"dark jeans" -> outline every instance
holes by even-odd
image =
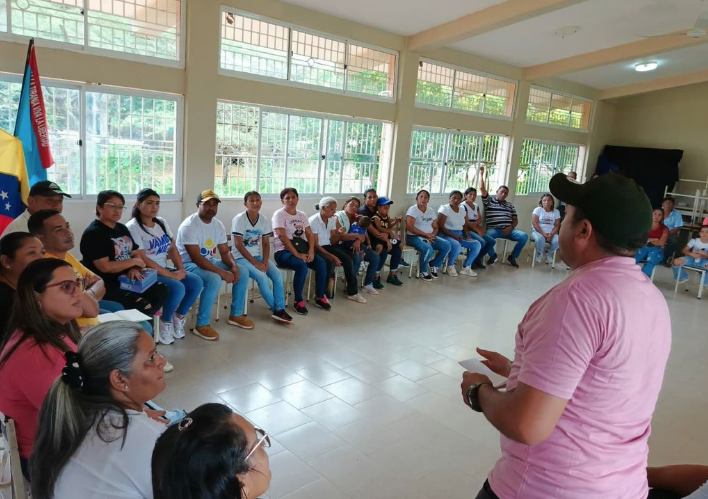
[[[308,276],[308,268],[315,270],[316,294],[317,299],[325,296],[328,276],[327,273],[327,265],[324,259],[319,255],[315,254],[313,261],[307,263],[296,257],[286,250],[282,250],[275,253],[274,257],[276,262],[279,267],[290,269],[294,271],[293,288],[296,303],[303,301],[303,289]]]
[[[657,489],[652,489],[649,494],[648,499],[680,499],[684,496]]]
[[[347,286],[347,296],[355,296],[358,292],[357,269],[354,268],[354,261],[352,253],[342,247],[333,245],[326,245],[322,248],[332,254],[341,260]]]
[[[104,296],[104,300],[118,302],[126,309],[135,309],[151,317],[162,308],[166,301],[168,296],[168,289],[164,284],[157,282],[142,293],[137,293],[120,289],[118,286],[106,283],[106,292]]]
[[[480,491],[476,497],[476,499],[499,499],[499,498],[492,490],[490,486],[488,481],[485,481],[483,487]]]
[[[402,257],[402,252],[401,243],[400,241],[393,245],[390,253],[391,255],[390,269],[392,273],[397,270],[400,264]],[[389,253],[387,247],[388,246],[383,242],[383,248],[379,255],[379,264],[375,274],[380,274],[385,264],[387,257]]]
[[[678,248],[679,240],[679,235],[677,235],[668,237],[666,244],[664,248],[664,259],[667,260],[675,254]]]
[[[357,274],[363,258],[363,260],[369,263],[363,281],[363,286],[369,285],[373,283],[377,269],[379,268],[380,259],[378,254],[367,246],[365,245],[361,245],[361,249],[362,253],[352,253],[352,256],[354,264],[354,269]]]

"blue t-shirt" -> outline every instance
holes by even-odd
[[[367,229],[362,228],[356,221],[350,227],[348,234],[357,234],[364,235],[367,233]],[[346,248],[352,248],[353,244],[354,244],[355,240],[349,240],[342,243]]]

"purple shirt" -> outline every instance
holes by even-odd
[[[501,499],[592,499],[609,496],[615,499],[636,499],[648,497],[646,470],[651,419],[658,397],[671,344],[671,326],[668,308],[662,294],[641,271],[632,258],[610,257],[583,266],[533,304],[518,327],[514,359],[507,387],[512,391],[520,382],[569,402],[550,436],[540,444],[530,447],[501,436],[502,456],[489,476],[490,486]]]

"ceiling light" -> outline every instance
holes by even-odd
[[[647,61],[649,62],[645,62],[637,63],[634,67],[636,72],[643,72],[652,71],[656,69],[658,65],[658,63],[654,61]]]

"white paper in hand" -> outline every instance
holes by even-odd
[[[482,363],[480,359],[473,358],[471,359],[460,361],[459,364],[468,371],[472,373],[482,374],[488,377],[496,389],[497,388],[501,388],[506,386],[507,378],[497,374],[490,370],[487,366]]]

